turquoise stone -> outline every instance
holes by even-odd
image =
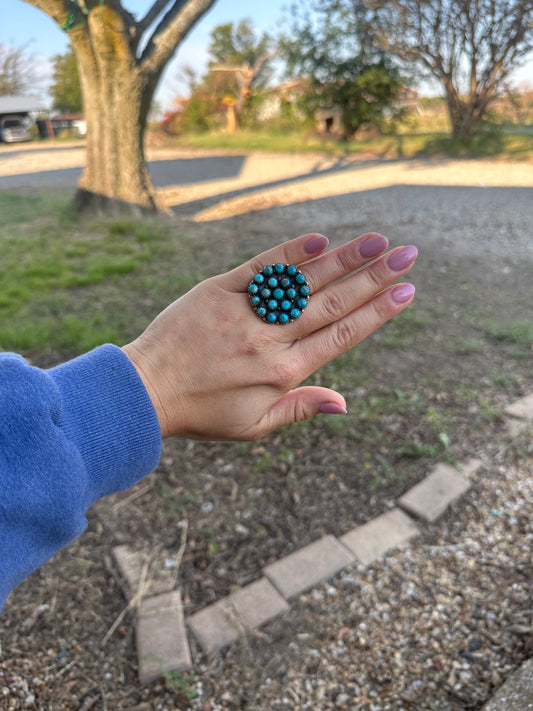
[[[307,307],[310,290],[304,274],[300,272],[296,266],[279,263],[266,266],[258,273],[254,277],[248,288],[250,302],[256,314],[268,323],[285,324],[300,317],[303,309]]]

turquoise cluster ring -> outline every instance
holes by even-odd
[[[251,306],[257,315],[266,323],[283,325],[293,321],[300,317],[308,303],[310,292],[306,277],[296,266],[278,263],[266,266],[254,276],[248,287],[248,294]]]

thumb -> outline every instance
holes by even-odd
[[[267,433],[283,426],[306,420],[318,414],[346,414],[346,403],[342,395],[330,389],[314,386],[305,386],[290,391],[283,396],[265,415],[261,423]]]

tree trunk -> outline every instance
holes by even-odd
[[[152,212],[158,209],[152,184],[145,160],[143,142],[146,119],[153,88],[146,85],[146,80],[141,76],[129,57],[118,58],[114,55],[98,55],[96,63],[81,47],[77,51],[87,125],[86,164],[74,199],[75,208],[103,211],[127,209],[136,212]]]
[[[470,140],[478,130],[484,114],[490,101],[491,95],[486,91],[484,95],[480,95],[476,92],[472,94],[465,100],[460,97],[453,86],[445,84],[447,105],[452,131],[452,138],[460,140]]]
[[[67,33],[75,51],[80,77],[87,128],[87,150],[86,163],[74,201],[76,207],[102,210],[121,209],[137,212],[157,210],[155,194],[144,158],[143,140],[149,106],[162,71],[187,33],[216,0],[154,0],[144,16],[138,20],[122,6],[121,0],[91,0],[68,2],[64,0],[25,0],[50,16]]]

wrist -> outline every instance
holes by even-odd
[[[121,349],[131,362],[135,368],[145,388],[154,408],[160,426],[162,439],[170,435],[164,406],[159,395],[160,389],[157,384],[158,377],[157,374],[158,370],[156,365],[147,357],[142,348],[138,344],[136,340],[126,345],[121,348]]]

